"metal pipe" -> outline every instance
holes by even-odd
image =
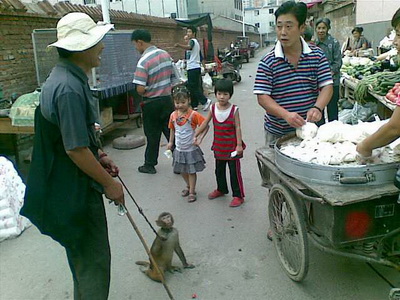
[[[308,236],[314,245],[315,246],[320,250],[327,253],[343,256],[348,258],[352,258],[366,262],[371,263],[376,263],[387,266],[392,267],[398,270],[400,266],[388,260],[387,260],[380,258],[375,258],[361,255],[361,254],[352,253],[338,250],[329,247],[321,244],[317,239],[311,232]]]

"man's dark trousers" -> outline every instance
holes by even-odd
[[[199,68],[195,68],[197,69],[192,69],[187,71],[188,80],[187,83],[187,87],[190,93],[191,97],[191,106],[194,108],[198,106],[199,102],[203,105],[207,102],[207,98],[204,96],[203,92],[201,74],[201,69]]]
[[[86,235],[74,246],[66,247],[66,251],[70,268],[73,275],[74,289],[74,300],[85,300],[89,299],[104,300],[108,299],[110,280],[110,272],[111,256],[108,235],[106,218],[103,199],[101,194],[94,190],[88,195],[88,209],[87,218],[88,230]]]
[[[168,141],[169,139],[170,131],[168,127],[169,118],[174,109],[172,98],[169,96],[162,96],[164,97],[148,98],[143,98],[143,104],[142,108],[144,132],[147,139],[147,143],[145,153],[145,165],[149,166],[153,166],[157,165],[158,161],[159,150],[160,144],[161,134],[162,132]]]

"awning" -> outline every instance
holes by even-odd
[[[323,0],[301,0],[301,2],[305,3],[307,6],[307,8],[310,8],[316,4],[321,3],[322,3]]]

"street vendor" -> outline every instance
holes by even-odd
[[[350,50],[350,53],[354,55],[355,54],[360,50],[365,50],[368,48],[369,44],[368,40],[366,39],[362,33],[363,33],[363,28],[361,27],[354,27],[351,32],[353,37],[353,38],[347,50]]]
[[[391,46],[392,48],[386,52],[376,57],[376,58],[378,61],[389,60],[393,58],[399,65],[400,61],[400,42],[397,38],[396,40],[396,34],[395,30],[393,30],[395,33],[393,37],[393,41],[391,41]]]
[[[275,12],[276,22],[276,29],[278,40],[274,49],[263,57],[258,66],[253,93],[257,95],[259,105],[265,109],[264,126],[265,131],[266,145],[273,145],[278,138],[304,125],[306,121],[317,122],[321,120],[323,111],[332,97],[332,86],[333,82],[328,60],[320,48],[307,44],[301,36],[304,30],[307,13],[307,6],[301,2],[288,1],[282,4]]]
[[[282,4],[275,12],[276,22],[277,42],[274,49],[263,57],[258,66],[253,93],[257,95],[258,103],[265,111],[264,124],[266,145],[272,147],[278,138],[306,124],[306,120],[310,122],[319,122],[323,115],[323,111],[332,97],[332,86],[333,82],[328,61],[320,48],[307,44],[301,36],[304,31],[307,14],[307,5],[301,2],[288,1]],[[271,241],[273,232],[269,229],[267,236]]]
[[[357,153],[361,156],[361,160],[366,161],[372,156],[372,150],[377,148],[382,147],[387,145],[395,140],[400,137],[400,93],[397,98],[396,105],[397,105],[389,121],[373,134],[365,139],[357,145]],[[400,45],[400,7],[394,15],[392,19],[391,24],[396,31],[396,35],[394,41],[395,45]]]
[[[57,22],[57,41],[49,46],[57,49],[61,61],[53,69],[42,88],[40,103],[35,114],[35,129],[34,146],[25,197],[25,202],[20,214],[29,218],[43,234],[48,235],[65,247],[69,265],[73,276],[74,288],[74,299],[107,299],[109,295],[111,258],[106,217],[102,193],[116,204],[124,204],[123,186],[111,176],[117,176],[118,169],[111,159],[100,148],[96,137],[95,124],[99,119],[97,107],[88,84],[88,75],[93,68],[99,66],[104,45],[102,41],[103,37],[114,26],[110,24],[97,25],[87,14],[75,12],[66,15]]]
[[[316,46],[317,46],[323,50],[325,55],[327,58],[331,69],[331,73],[333,78],[333,93],[332,97],[327,106],[328,121],[338,120],[338,106],[340,83],[340,69],[342,65],[342,61],[341,48],[339,43],[333,36],[328,33],[331,28],[331,24],[330,19],[326,18],[321,18],[316,21],[315,25],[317,34],[315,42]]]

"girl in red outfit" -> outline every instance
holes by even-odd
[[[237,207],[243,204],[244,200],[244,188],[241,173],[240,160],[243,156],[243,151],[245,147],[242,137],[238,107],[229,102],[233,94],[233,85],[232,81],[223,79],[216,82],[214,91],[217,99],[216,103],[212,105],[210,110],[205,120],[196,132],[196,137],[200,135],[206,128],[212,118],[214,127],[214,138],[212,148],[214,152],[215,162],[215,172],[217,183],[217,189],[212,192],[208,195],[208,199],[214,199],[229,193],[226,176],[226,165],[229,165],[230,177],[230,181],[232,190],[233,198],[230,204],[231,207]]]

